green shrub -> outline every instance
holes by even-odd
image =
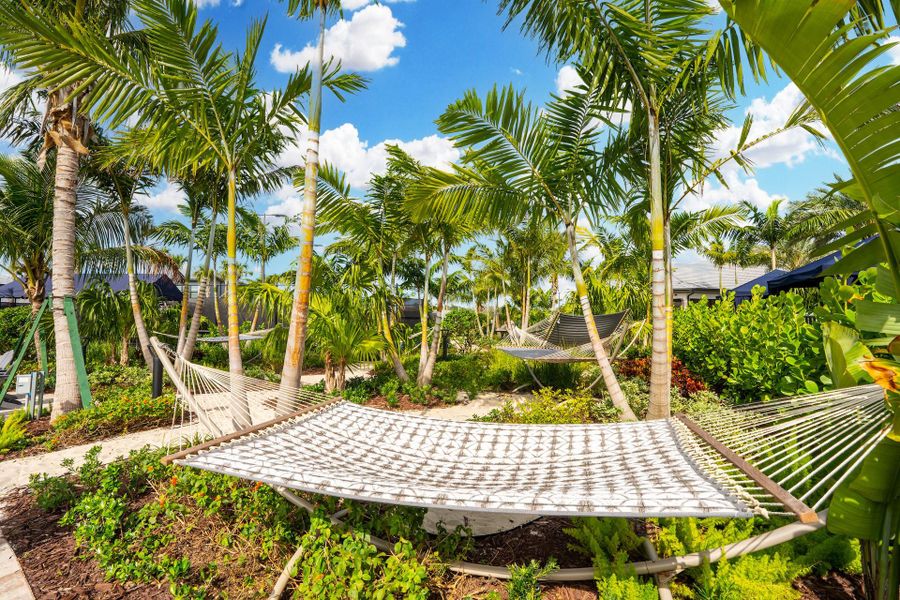
[[[735,307],[732,295],[709,306],[706,302],[694,303],[676,312],[673,341],[675,353],[690,370],[728,397],[740,401],[756,400],[768,397],[814,392],[818,390],[818,382],[825,371],[821,331],[819,325],[807,323],[803,299],[798,295],[790,293],[762,298],[757,287],[752,298]]]
[[[3,424],[0,428],[0,454],[15,448],[25,439],[27,433],[24,424],[26,414],[24,409],[20,409],[12,412],[4,419],[0,416],[0,424]]]
[[[452,308],[445,314],[442,324],[443,332],[464,352],[469,353],[475,346],[477,341],[482,337],[476,319],[476,314],[474,310],[463,308]]]
[[[573,527],[565,530],[575,541],[573,547],[590,557],[596,570],[596,581],[600,598],[614,600],[655,600],[657,593],[655,585],[638,579],[629,565],[631,555],[642,545],[642,540],[634,533],[628,520],[613,518],[574,518]]]
[[[0,353],[13,349],[20,335],[27,330],[31,317],[31,306],[16,306],[12,307],[0,309]]]
[[[43,473],[30,475],[29,487],[34,495],[36,503],[43,511],[53,512],[62,508],[70,508],[77,498],[75,486],[65,477],[53,476]]]
[[[558,390],[550,388],[542,388],[534,391],[532,398],[516,403],[508,400],[501,408],[493,410],[485,416],[474,419],[489,422],[528,424],[562,424],[617,421],[617,412],[612,406],[600,402],[584,392],[577,390]]]
[[[696,599],[701,600],[744,600],[750,598],[757,600],[788,600],[800,598],[800,593],[792,587],[791,582],[807,570],[779,554],[769,555],[746,555],[732,562],[723,560],[716,564],[715,568],[707,563],[702,569],[702,574],[695,589]]]
[[[68,413],[59,418],[54,424],[54,430],[58,432],[66,431],[71,434],[78,433],[89,435],[112,435],[125,432],[129,429],[141,427],[162,426],[171,423],[176,406],[174,393],[166,393],[156,399],[150,397],[149,384],[133,387],[122,388],[111,385],[95,395],[93,404],[89,408]]]
[[[542,596],[538,580],[555,570],[557,565],[554,559],[550,559],[544,566],[532,559],[527,565],[510,565],[510,579],[507,588],[509,600],[539,600]]]
[[[350,598],[369,599],[404,598],[415,600],[425,600],[430,595],[427,586],[428,566],[418,559],[410,543],[402,540],[395,545],[393,554],[389,555],[380,552],[361,535],[352,531],[338,531],[333,529],[325,514],[314,515],[309,531],[302,537],[303,557],[299,562],[295,574],[301,577],[293,597],[305,599]]]

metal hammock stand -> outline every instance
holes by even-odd
[[[635,564],[638,573],[675,571],[726,556],[731,557],[779,543],[822,527],[825,507],[835,488],[851,475],[890,428],[891,417],[880,387],[871,385],[722,409],[693,417],[681,415],[666,420],[580,425],[519,425],[449,421],[365,407],[325,395],[237,375],[182,360],[152,338],[152,345],[177,389],[185,414],[193,416],[213,439],[167,456],[165,461],[269,484],[296,506],[312,511],[315,507],[294,490],[370,502],[482,512],[546,515],[636,517],[747,517],[779,515],[794,516],[799,522],[717,551]],[[450,568],[462,572],[508,578],[509,572],[501,567],[455,563]],[[593,569],[561,569],[546,579],[570,581],[593,578]],[[392,546],[383,540],[371,541],[388,552]],[[340,525],[340,513],[331,518]]]
[[[507,354],[522,360],[535,383],[539,387],[544,387],[531,366],[531,362],[558,364],[568,364],[580,362],[592,362],[596,360],[587,326],[583,316],[562,314],[557,312],[525,330],[523,330],[508,322],[508,335],[495,347]],[[620,312],[593,316],[602,343],[607,345],[610,359],[617,356],[625,336],[625,312]],[[587,389],[592,389],[602,378],[602,374],[591,382]]]

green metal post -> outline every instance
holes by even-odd
[[[40,343],[40,348],[41,364],[43,368],[44,377],[46,378],[49,373],[48,358],[47,345],[46,341],[42,335]]]
[[[63,299],[64,312],[66,316],[72,348],[78,382],[83,408],[87,408],[91,406],[92,400],[91,393],[86,371],[85,363],[80,336],[78,330],[77,319],[75,311],[74,302],[72,297],[68,296]]]
[[[5,397],[15,378],[16,373],[32,340],[39,325],[42,316],[51,299],[45,299],[35,316],[25,337],[20,339],[16,347],[16,355],[13,363],[0,391],[0,402]]]

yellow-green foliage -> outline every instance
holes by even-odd
[[[616,412],[613,408],[604,405],[584,392],[569,390],[558,390],[545,387],[535,391],[532,399],[520,403],[506,402],[500,409],[496,409],[480,420],[495,422],[525,424],[566,424],[616,420]]]
[[[0,428],[0,453],[5,452],[11,449],[19,442],[25,438],[26,432],[24,425],[25,417],[25,410],[16,410],[8,415],[2,422],[2,428]]]
[[[807,570],[783,555],[776,553],[772,555],[746,555],[732,562],[720,561],[714,568],[708,564],[704,566],[702,575],[699,579],[695,595],[698,600],[745,600],[751,598],[755,600],[792,600],[800,597],[800,593],[793,589],[791,582]]]
[[[656,587],[653,583],[640,581],[634,577],[627,577],[621,578],[615,575],[597,578],[597,585],[600,598],[604,600],[657,600],[658,596],[658,592]]]
[[[565,530],[576,542],[572,547],[591,557],[595,568],[599,597],[605,600],[655,600],[657,593],[655,585],[649,582],[641,581],[629,567],[630,554],[635,552],[643,541],[635,534],[627,520],[612,518],[576,518],[572,520],[575,527]]]

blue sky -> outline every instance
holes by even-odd
[[[496,3],[479,0],[388,0],[376,5],[364,0],[346,0],[344,21],[330,21],[325,52],[342,59],[345,68],[359,72],[371,80],[367,89],[341,103],[327,96],[323,116],[322,156],[346,172],[352,185],[362,186],[370,174],[384,168],[384,142],[399,143],[426,164],[445,165],[458,155],[449,143],[437,134],[434,119],[469,87],[483,92],[495,84],[511,83],[526,90],[533,102],[543,103],[571,77],[562,65],[549,64],[534,40],[523,37],[515,26],[503,31],[504,19],[496,14]],[[699,208],[715,202],[733,202],[748,199],[764,207],[775,198],[796,199],[833,178],[833,173],[846,174],[845,164],[833,148],[819,149],[807,133],[793,131],[754,153],[757,169],[751,176],[731,168],[726,174],[730,190],[711,182],[702,198],[691,198],[688,208]],[[259,82],[264,88],[282,86],[291,70],[307,61],[314,39],[314,25],[285,16],[285,3],[272,0],[197,0],[202,16],[218,23],[220,38],[229,49],[241,49],[249,20],[269,16],[258,64]],[[751,84],[730,115],[737,125],[720,136],[721,150],[735,145],[740,124],[749,109],[757,120],[752,136],[780,125],[800,100],[798,92],[785,80],[774,78],[764,85]],[[144,200],[158,221],[175,217],[174,208],[183,195],[177,188],[162,181]],[[287,187],[275,195],[254,200],[257,210],[278,213],[297,211],[299,200],[295,191]],[[285,164],[301,163],[304,146],[302,138],[283,158]],[[289,268],[293,255],[275,259],[268,272]],[[0,70],[0,88],[17,75]],[[693,252],[680,258],[682,265],[700,261]],[[900,51],[892,57],[900,62]]]

